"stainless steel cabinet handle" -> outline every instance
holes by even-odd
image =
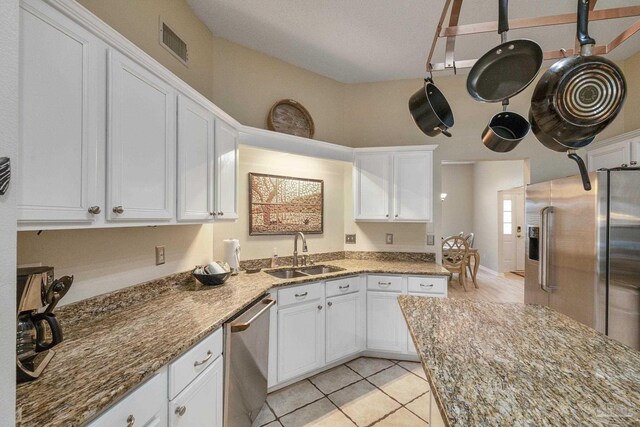
[[[345,289],[349,289],[350,285],[348,283],[347,285],[341,286],[339,286],[339,289],[343,290]]]
[[[395,216],[397,219],[399,215],[397,214],[395,214]]]
[[[207,351],[207,355],[202,361],[198,361],[194,362],[194,367],[197,367],[206,363],[213,355],[211,351]]]
[[[381,286],[390,286],[391,284],[391,282],[378,282],[378,285]]]
[[[424,288],[433,288],[434,286],[434,284],[428,284],[420,283],[420,286]]]
[[[296,299],[297,298],[306,297],[308,294],[308,292],[306,292],[299,294],[295,294]]]
[[[88,210],[88,212],[94,215],[100,214],[101,212],[101,210],[99,206],[91,206]]]
[[[219,217],[220,216],[223,216],[224,214],[224,212],[218,212]]]
[[[178,416],[183,416],[185,414],[186,410],[186,406],[180,406],[175,409],[175,414],[180,415]]]
[[[216,213],[212,211],[210,212],[209,213],[210,216],[215,216],[216,214]]]
[[[235,322],[231,324],[231,333],[241,332],[249,328],[254,320],[261,316],[264,312],[268,310],[274,305],[275,305],[276,301],[270,298],[266,298],[261,302],[266,305],[266,306],[246,322],[240,323]]]
[[[327,304],[330,308],[331,307],[333,303],[332,302],[328,302]]]
[[[121,214],[125,211],[124,210],[122,206],[117,206],[113,208],[112,211],[117,214]]]
[[[388,218],[389,216],[389,214],[384,215]]]
[[[318,310],[322,310],[323,306],[321,305],[319,305],[317,306]]]
[[[127,427],[132,427],[135,423],[135,417],[133,415],[129,415],[127,418]]]

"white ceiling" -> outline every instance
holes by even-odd
[[[445,0],[186,0],[196,14],[209,28],[213,34],[278,58],[287,62],[345,83],[355,83],[423,77],[429,47]],[[570,49],[574,45],[575,25],[560,26],[510,31],[509,38],[529,38],[538,42],[544,50]],[[519,18],[551,15],[575,12],[576,2],[569,0],[511,0],[510,5],[510,18]],[[497,33],[457,37],[456,59],[470,59],[478,57],[500,41]],[[465,24],[497,20],[497,0],[466,0],[463,4],[459,24]],[[617,20],[591,22],[590,35],[602,44],[609,42],[638,18],[625,18]],[[636,34],[608,56],[612,59],[624,59],[640,50],[640,34]],[[595,9],[637,5],[639,0],[599,0]],[[444,39],[440,39],[434,62],[444,62]]]

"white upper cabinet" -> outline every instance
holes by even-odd
[[[216,162],[215,166],[216,172],[216,198],[215,211],[217,219],[238,219],[237,197],[238,175],[238,164],[239,160],[238,147],[238,133],[236,129],[218,118],[215,124],[215,152]]]
[[[354,215],[356,220],[364,220],[385,221],[390,218],[389,193],[390,187],[390,169],[391,167],[389,153],[363,153],[356,155],[354,165]]]
[[[178,176],[177,185],[178,207],[177,220],[182,221],[205,221],[214,219],[214,128],[215,118],[212,112],[182,94],[178,96]]]
[[[367,221],[384,222],[388,221],[409,222],[428,222],[432,220],[433,198],[432,190],[433,158],[432,147],[420,147],[421,150],[411,149],[392,151],[386,151],[361,149],[356,151],[354,165],[354,183],[353,187],[354,201],[354,218],[358,221]]]
[[[394,221],[415,221],[426,222],[432,220],[432,151],[416,152],[397,153],[393,155],[394,183]]]
[[[104,47],[98,47],[99,41],[88,32],[42,2],[22,1],[20,14],[21,136],[19,147],[19,167],[15,167],[18,190],[18,218],[22,225],[40,221],[90,223],[95,217],[89,210],[96,212],[101,206],[96,194],[97,112],[98,93],[95,61],[101,51],[104,55]]]
[[[173,88],[142,66],[116,51],[110,50],[108,77],[107,203],[107,214],[109,220],[169,220],[174,217],[175,198],[174,194],[175,180],[175,126],[176,116],[175,112],[176,98]]]
[[[588,150],[587,155],[588,171],[595,171],[602,168],[612,168],[619,167],[624,164],[635,167],[640,160],[640,131],[634,131],[629,133],[621,135],[599,143],[598,146]]]

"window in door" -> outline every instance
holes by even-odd
[[[513,230],[512,200],[506,198],[503,202],[503,235],[511,235]]]

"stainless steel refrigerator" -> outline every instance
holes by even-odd
[[[546,305],[636,349],[640,349],[640,168],[619,168],[590,173],[593,187],[592,191],[585,191],[578,176],[559,179],[527,186],[526,197],[525,303]]]

